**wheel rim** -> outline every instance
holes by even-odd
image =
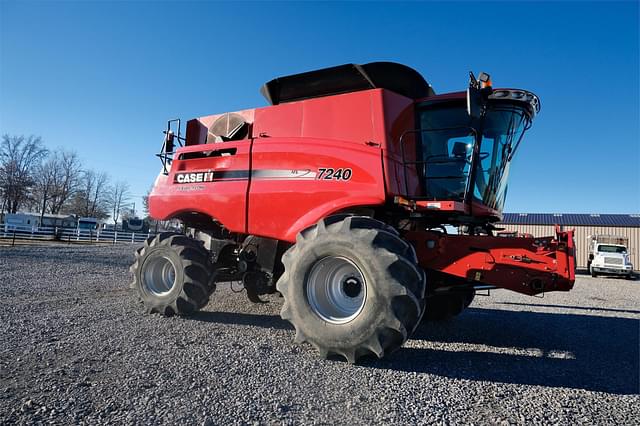
[[[174,287],[176,279],[176,268],[172,261],[165,256],[148,259],[144,264],[142,275],[142,283],[146,290],[157,296],[163,296],[169,293]]]
[[[364,306],[366,298],[366,284],[363,274],[355,264],[346,258],[334,256],[328,256],[316,262],[312,267],[306,282],[306,295],[312,310],[322,319],[332,324],[343,324],[351,321],[359,315]]]

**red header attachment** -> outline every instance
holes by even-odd
[[[572,288],[575,280],[575,249],[572,231],[562,231],[557,227],[555,237],[531,238],[512,238],[485,236],[449,235],[437,232],[412,231],[405,234],[405,238],[414,245],[420,264],[424,269],[437,271],[464,279],[470,285],[488,285],[511,290],[526,294],[533,295],[550,291],[567,291]]]

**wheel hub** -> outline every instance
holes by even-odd
[[[150,293],[156,296],[163,296],[169,293],[175,285],[176,279],[176,269],[171,259],[165,256],[160,256],[149,259],[144,263],[141,275],[142,283],[143,287]]]
[[[334,324],[343,324],[351,321],[358,316],[364,307],[366,296],[366,283],[363,275],[359,268],[351,261],[343,257],[335,256],[329,256],[319,260],[312,266],[306,282],[306,294],[311,308],[321,319]]]
[[[342,284],[343,291],[347,297],[355,298],[359,296],[362,290],[362,284],[358,278],[354,277],[349,277],[344,280]]]

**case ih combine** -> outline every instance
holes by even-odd
[[[509,167],[525,131],[529,128],[540,107],[538,98],[526,90],[492,89],[488,75],[472,76],[467,91],[437,95],[418,72],[400,64],[380,62],[363,65],[345,65],[274,79],[261,88],[271,106],[197,118],[187,122],[183,138],[178,119],[169,122],[161,155],[163,168],[149,197],[150,214],[157,219],[181,219],[186,234],[164,233],[151,238],[136,254],[133,285],[148,310],[166,315],[189,314],[205,306],[218,281],[242,281],[251,301],[260,302],[260,295],[279,291],[284,299],[281,316],[296,328],[295,341],[312,343],[323,357],[336,354],[352,362],[365,355],[385,356],[402,345],[424,318],[435,320],[457,315],[472,302],[477,289],[503,288],[530,295],[571,289],[574,281],[574,250],[572,232],[557,232],[553,238],[501,238],[494,235],[506,195]],[[461,235],[448,234],[445,224],[465,230]]]

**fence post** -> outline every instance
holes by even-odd
[[[80,228],[77,228],[76,233],[77,234],[76,237],[76,241],[79,241],[80,239]]]
[[[15,239],[16,235],[16,231],[14,228],[12,243],[12,247],[15,246]]]
[[[132,233],[131,239],[131,243],[134,243],[135,239],[135,233]]]
[[[100,229],[97,230],[96,238],[96,242],[99,242],[100,234]]]
[[[114,244],[117,243],[117,231],[114,231]]]

